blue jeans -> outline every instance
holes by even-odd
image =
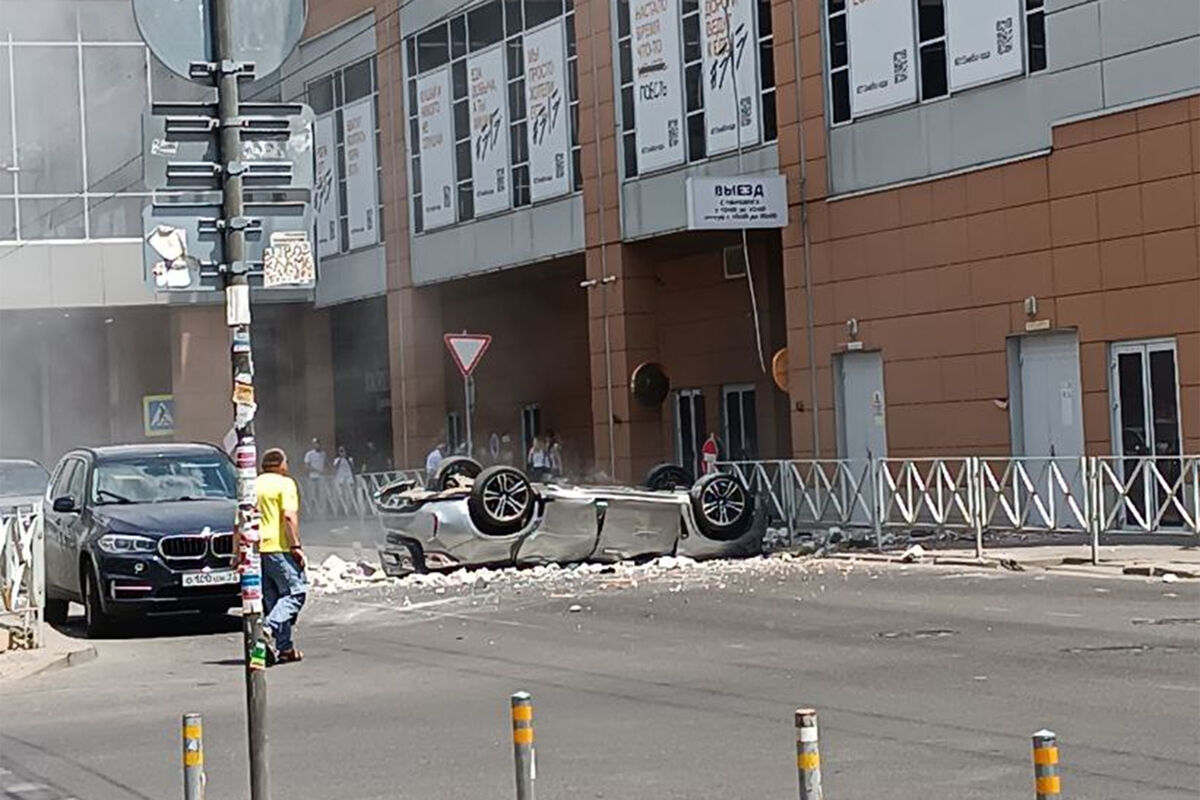
[[[266,622],[272,633],[276,648],[280,652],[293,650],[292,630],[306,597],[307,588],[303,571],[290,553],[263,553],[262,557],[264,605],[266,612]]]

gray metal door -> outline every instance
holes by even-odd
[[[835,357],[835,366],[838,454],[839,458],[855,460],[887,457],[886,404],[884,392],[882,354],[876,352],[847,352]]]
[[[1072,332],[1020,337],[1018,348],[1018,363],[1020,386],[1020,407],[1013,412],[1019,416],[1014,425],[1019,438],[1013,442],[1020,455],[1031,457],[1078,457],[1084,454],[1084,441],[1078,344],[1076,334]]]

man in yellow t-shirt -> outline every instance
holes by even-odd
[[[261,472],[255,483],[260,518],[262,581],[266,624],[273,638],[275,664],[302,660],[302,654],[294,645],[291,632],[306,598],[307,590],[304,571],[306,563],[299,536],[299,493],[294,479],[288,476],[287,457],[281,449],[273,448],[265,452],[261,460]]]

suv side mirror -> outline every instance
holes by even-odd
[[[60,513],[74,513],[78,511],[75,499],[70,496],[64,496],[55,499],[52,505],[53,511]]]

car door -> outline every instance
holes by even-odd
[[[88,490],[91,464],[86,459],[78,458],[67,486],[66,494],[74,499],[76,507],[75,513],[65,514],[63,522],[64,540],[64,557],[62,563],[64,579],[64,588],[72,592],[81,592],[79,565],[82,544],[90,529],[90,516]]]
[[[45,534],[46,575],[48,586],[59,594],[75,590],[66,583],[67,577],[64,564],[67,559],[65,551],[65,526],[69,521],[69,515],[54,510],[53,505],[55,500],[66,495],[72,474],[78,463],[77,459],[67,456],[58,463],[48,484],[45,502],[43,506]]]

